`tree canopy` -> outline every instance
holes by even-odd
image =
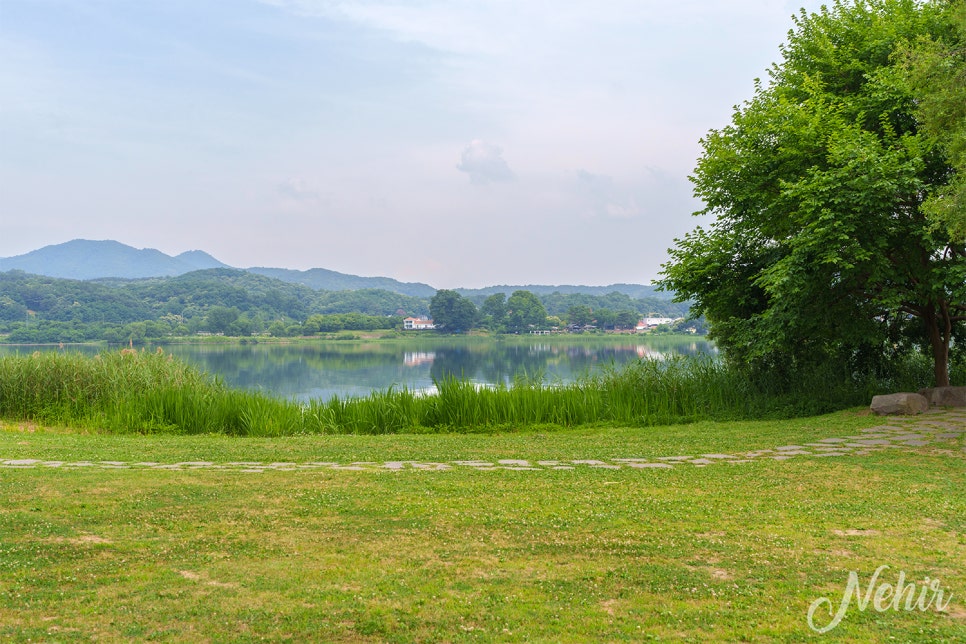
[[[939,38],[923,35],[906,49],[905,56],[910,82],[918,97],[916,113],[924,133],[934,138],[946,152],[949,161],[955,172],[947,184],[934,190],[925,204],[927,212],[941,225],[945,225],[955,237],[961,240],[966,239],[966,3],[953,1],[945,4],[946,16],[950,29]]]
[[[503,293],[496,293],[487,297],[484,301],[480,309],[481,320],[484,326],[492,331],[499,331],[503,329],[506,313],[506,295]]]
[[[519,290],[512,293],[506,303],[506,325],[508,331],[517,333],[526,331],[531,327],[541,327],[546,325],[547,312],[541,301],[534,293],[524,290]]]
[[[477,322],[478,310],[472,301],[453,290],[442,289],[437,292],[430,301],[429,307],[435,326],[439,329],[446,332],[464,332],[473,328]]]
[[[948,384],[949,343],[966,319],[966,248],[947,226],[935,226],[927,219],[924,201],[957,178],[946,145],[923,131],[917,106],[921,99],[899,53],[917,41],[948,42],[951,31],[944,3],[921,3],[910,0],[858,0],[850,3],[839,1],[817,13],[800,12],[767,82],[756,81],[753,98],[736,108],[729,126],[708,133],[692,181],[705,206],[698,214],[715,216],[713,222],[677,240],[663,269],[662,286],[682,299],[693,299],[695,312],[708,317],[712,335],[732,363],[773,373],[830,360],[863,368],[917,346],[928,348],[934,358],[936,384]]]

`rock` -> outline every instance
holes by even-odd
[[[944,407],[966,407],[966,387],[958,387],[947,386],[943,387],[928,388],[920,390],[919,394],[925,397],[933,406]]]
[[[906,415],[912,415],[922,413],[929,409],[929,400],[924,396],[917,393],[896,393],[894,394],[874,396],[871,405],[871,410],[878,415],[893,415],[897,414]]]

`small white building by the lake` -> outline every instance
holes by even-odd
[[[436,329],[432,319],[408,317],[403,320],[404,330],[419,330]]]

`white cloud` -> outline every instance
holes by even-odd
[[[463,151],[461,157],[461,162],[457,165],[457,169],[468,174],[473,183],[484,184],[491,182],[509,181],[514,179],[515,175],[507,163],[502,157],[502,148],[478,139],[471,142]]]
[[[641,212],[633,195],[627,190],[616,185],[611,176],[593,174],[583,169],[577,171],[578,188],[586,203],[586,206],[592,216],[623,219],[631,218],[639,216]]]
[[[292,177],[281,182],[276,187],[277,193],[285,199],[301,203],[318,203],[321,198],[320,194],[316,188],[308,181],[302,177]]]

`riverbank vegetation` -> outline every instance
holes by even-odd
[[[262,392],[235,390],[160,351],[123,350],[87,357],[73,353],[48,352],[0,357],[0,418],[121,433],[222,434],[249,436],[273,436],[324,433],[382,434],[395,433],[516,431],[533,427],[569,427],[600,423],[639,426],[711,420],[797,416],[866,404],[873,394],[896,388],[916,388],[928,381],[928,364],[909,360],[900,371],[902,379],[890,376],[860,378],[842,371],[825,370],[803,373],[785,381],[755,380],[745,372],[735,371],[711,356],[639,361],[625,368],[606,370],[571,384],[557,386],[522,379],[508,386],[485,387],[448,377],[437,382],[435,392],[418,392],[402,389],[374,392],[363,398],[336,398],[299,403]]]
[[[429,316],[431,299],[374,289],[347,291],[317,291],[312,288],[234,269],[207,269],[169,278],[78,280],[51,278],[14,271],[0,273],[0,341],[8,343],[69,343],[99,341],[140,345],[177,338],[216,335],[272,337],[318,336],[343,331],[369,332],[379,330],[401,329],[404,316]],[[574,307],[592,308],[601,328],[612,328],[622,320],[633,325],[641,316],[686,317],[689,305],[651,296],[636,298],[618,291],[602,295],[576,292],[535,294],[525,291],[526,302],[537,304],[543,315],[534,321],[540,329],[566,324]],[[518,326],[509,329],[475,312],[489,300],[505,303],[509,294],[456,295],[472,312],[467,328],[486,328],[492,332],[519,331]]]

